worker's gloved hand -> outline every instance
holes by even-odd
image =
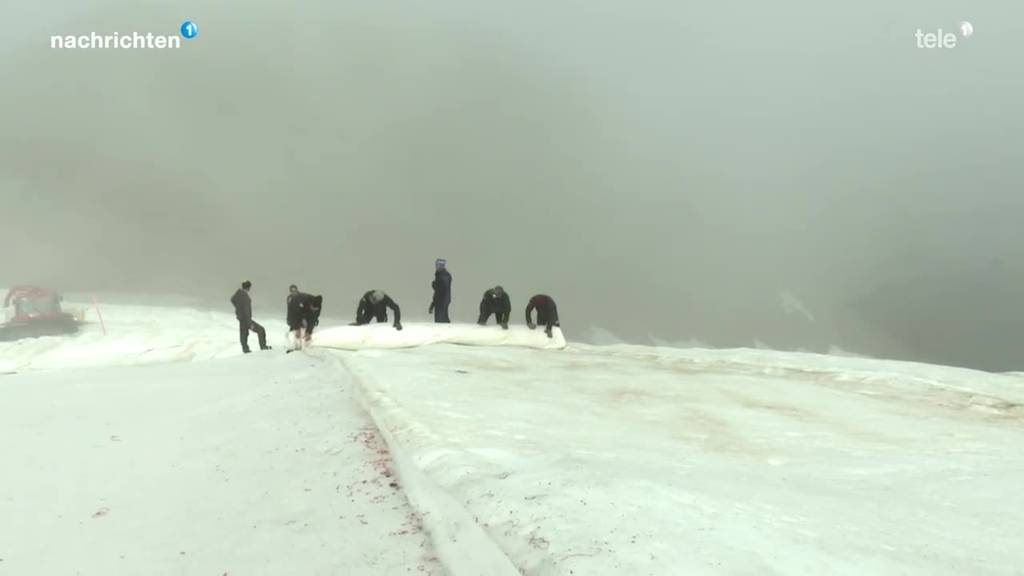
[[[552,328],[548,327],[545,331],[546,335],[550,338],[553,338],[553,333]]]
[[[501,325],[504,330],[508,330],[509,328],[507,321],[506,323],[502,323]]]
[[[428,310],[428,314],[433,314],[435,309],[435,307],[434,303],[431,303],[429,306]]]
[[[396,322],[394,324],[394,328],[399,331],[401,331],[403,328],[401,324],[402,323]]]
[[[532,323],[534,322],[529,322],[528,325],[529,329],[533,330],[536,329],[536,324]]]

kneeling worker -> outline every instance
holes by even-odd
[[[510,299],[508,295],[500,285],[486,291],[480,303],[480,312],[478,324],[485,326],[491,315],[494,315],[498,325],[507,330],[511,308]]]
[[[375,319],[379,322],[388,322],[387,309],[391,309],[395,314],[394,327],[397,330],[402,330],[402,326],[400,320],[400,309],[396,302],[388,295],[384,292],[380,290],[372,290],[365,293],[359,302],[356,317],[356,321],[351,325],[366,325]]]

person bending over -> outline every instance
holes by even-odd
[[[315,327],[319,324],[319,320],[322,308],[322,295],[310,296],[306,302],[303,311],[303,326],[305,330],[305,341],[309,342]]]
[[[526,321],[528,326],[531,330],[536,328],[538,324],[545,325],[545,332],[549,338],[553,337],[553,326],[560,326],[556,304],[550,296],[544,295],[535,295],[529,301],[526,311]],[[537,323],[532,322],[532,314],[535,309],[537,312]]]
[[[383,323],[388,321],[387,309],[391,309],[395,315],[394,324],[395,330],[402,330],[402,326],[400,320],[401,315],[399,306],[391,297],[381,290],[372,290],[365,293],[359,302],[356,315],[356,321],[351,325],[366,325],[375,319],[379,322]]]
[[[480,315],[477,323],[481,325],[486,325],[491,315],[494,315],[498,325],[507,331],[511,308],[510,299],[508,295],[501,286],[497,286],[486,291],[480,303]]]

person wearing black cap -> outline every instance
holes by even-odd
[[[435,262],[435,278],[432,283],[433,293],[433,297],[427,313],[435,314],[435,323],[450,323],[449,312],[449,308],[451,301],[451,292],[452,276],[446,268],[446,260],[438,258]]]
[[[251,330],[257,334],[258,339],[261,350],[268,350],[272,348],[267,345],[265,329],[259,324],[252,320],[252,306],[249,291],[252,285],[250,281],[247,280],[242,283],[241,288],[237,290],[230,300],[234,306],[237,319],[239,323],[240,341],[244,353],[250,353],[248,342],[249,331]]]
[[[480,312],[478,324],[485,325],[493,313],[498,324],[507,331],[511,308],[510,299],[508,295],[501,286],[497,286],[486,291],[480,303]]]
[[[538,324],[545,325],[545,333],[549,338],[553,338],[553,326],[560,326],[558,315],[557,307],[554,301],[550,296],[544,295],[535,295],[530,300],[526,309],[526,321],[528,326],[531,330],[536,328]],[[537,325],[532,320],[532,312],[537,309]]]
[[[387,313],[387,309],[391,309],[395,314],[394,325],[395,330],[402,330],[403,328],[400,321],[401,315],[399,306],[391,297],[381,290],[372,290],[365,293],[359,302],[355,322],[351,324],[357,326],[366,325],[375,319],[379,322],[387,322],[388,318]]]

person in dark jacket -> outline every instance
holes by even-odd
[[[258,339],[261,350],[268,350],[272,348],[267,345],[265,329],[259,324],[252,320],[252,306],[249,291],[252,285],[250,281],[247,280],[242,283],[241,288],[235,292],[230,301],[234,305],[236,316],[239,322],[240,342],[244,353],[250,353],[248,342],[249,331],[251,330],[257,334]]]
[[[379,322],[388,322],[387,309],[391,309],[395,314],[394,327],[397,330],[402,330],[402,326],[400,320],[401,315],[399,306],[391,297],[381,290],[372,290],[365,293],[359,302],[356,317],[356,321],[351,325],[366,325],[375,319]]]
[[[508,295],[501,286],[497,286],[486,291],[480,303],[480,315],[477,323],[485,326],[491,315],[494,315],[498,325],[507,331],[511,308],[510,299]]]
[[[560,326],[556,304],[550,296],[544,295],[535,295],[529,301],[526,311],[526,321],[528,326],[531,330],[536,328],[538,323],[546,326],[545,332],[549,338],[553,337],[553,326]],[[532,312],[537,309],[537,325],[532,322]]]
[[[309,342],[315,327],[318,325],[322,307],[322,295],[310,296],[305,303],[304,316],[303,321],[305,329],[305,340]]]
[[[289,293],[286,299],[286,321],[290,331],[296,331],[300,330],[302,326],[303,310],[303,298],[296,285],[292,284],[289,288]]]
[[[446,268],[446,259],[437,259],[435,263],[435,278],[432,283],[433,293],[433,298],[427,313],[433,313],[435,317],[435,323],[450,323],[449,312],[449,308],[451,300],[451,292],[452,276]]]
[[[287,312],[286,319],[292,339],[288,352],[301,348],[303,341],[309,341],[304,333],[304,329],[308,333],[307,323],[310,316],[310,308],[314,297],[308,294],[299,291],[296,285],[292,284],[289,288],[289,294],[286,299],[286,308]]]

